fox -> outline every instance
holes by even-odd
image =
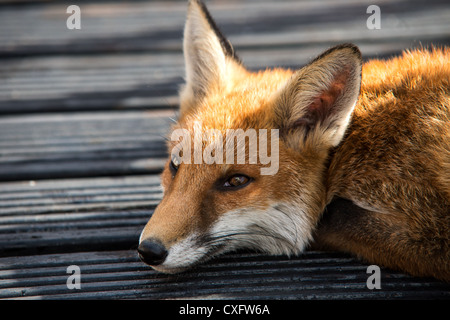
[[[194,143],[186,137],[168,141],[168,159],[161,174],[162,198],[141,233],[137,250],[141,260],[157,271],[170,274],[182,272],[221,254],[242,249],[255,250],[266,254],[294,256],[310,249],[344,252],[366,262],[420,277],[432,277],[446,282],[450,282],[450,53],[448,48],[422,48],[404,51],[400,56],[382,60],[374,59],[364,62],[359,48],[353,44],[341,44],[326,50],[300,69],[274,68],[252,71],[245,67],[232,46],[219,29],[204,3],[198,0],[189,0],[184,30],[183,49],[185,64],[185,82],[180,89],[178,118],[170,129],[191,133],[197,130],[214,130],[223,136],[222,140],[204,135],[198,149],[188,147]],[[277,140],[259,139],[259,144],[276,145],[278,164],[276,172],[261,174],[267,163],[248,161],[250,145],[248,140],[240,146],[245,149],[245,162],[225,163],[217,150],[225,148],[228,129],[235,129],[278,132]],[[182,161],[176,147],[183,143],[182,159],[191,159],[208,148],[219,154],[214,163]],[[234,146],[229,152],[238,153],[238,145]]]

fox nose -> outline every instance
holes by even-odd
[[[140,259],[147,264],[152,265],[158,265],[164,262],[168,254],[168,252],[162,244],[157,241],[150,239],[141,241],[139,245],[137,250],[139,254]]]

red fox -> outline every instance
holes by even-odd
[[[138,249],[140,258],[155,269],[167,273],[180,272],[221,253],[242,248],[249,248],[272,254],[296,255],[310,247],[350,253],[370,263],[402,271],[415,276],[430,276],[450,282],[450,68],[448,48],[410,51],[388,61],[373,60],[363,64],[360,50],[353,44],[339,45],[327,50],[299,70],[275,69],[253,72],[245,68],[201,1],[191,0],[189,4],[183,44],[186,69],[186,82],[180,93],[180,115],[171,132],[183,132],[168,143],[170,157],[161,176],[164,197],[141,234]],[[260,160],[250,162],[251,148],[250,135],[245,136],[243,145],[236,144],[230,152],[229,129],[254,130],[260,147],[267,147],[277,164],[270,174],[262,174],[268,163]],[[245,161],[225,161],[220,151],[227,150],[234,157],[243,147]],[[214,130],[214,135],[200,134],[200,144],[189,139],[189,134],[196,135],[195,131]],[[194,162],[198,155],[213,157],[215,161]],[[269,133],[270,139],[261,134]]]

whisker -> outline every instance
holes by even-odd
[[[202,243],[209,246],[217,248],[226,245],[227,242],[236,241],[237,247],[244,246],[255,248],[262,248],[261,243],[257,237],[266,237],[275,240],[275,243],[270,244],[280,248],[288,248],[288,251],[295,252],[298,250],[299,237],[295,222],[292,216],[287,212],[283,206],[277,205],[272,208],[284,216],[282,220],[285,221],[287,217],[291,223],[293,230],[288,225],[283,225],[282,228],[286,232],[291,233],[294,237],[284,237],[275,231],[278,229],[267,226],[255,224],[251,225],[248,229],[240,229],[223,231],[210,234],[202,239]]]
[[[217,248],[223,247],[226,243],[231,241],[236,240],[235,236],[244,235],[249,235],[253,234],[249,232],[245,232],[241,231],[242,232],[229,232],[222,235],[220,235],[216,234],[212,236],[210,235],[206,241],[205,244],[209,246],[213,246]],[[251,247],[253,247],[257,246],[257,243],[248,239],[244,238],[240,239],[239,238],[239,243],[242,244],[246,244]]]
[[[290,247],[291,247],[291,250],[295,251],[295,244],[294,244],[287,239],[283,237],[276,235],[275,235],[269,231],[265,230],[267,229],[261,226],[256,226],[259,228],[267,232],[263,234],[266,236],[269,236],[274,239],[279,240],[285,243]]]
[[[210,234],[205,240],[205,244],[209,245],[218,246],[223,246],[226,242],[236,240],[235,237],[238,236],[260,236],[272,238],[276,240],[285,242],[290,246],[294,245],[286,239],[270,232],[269,232],[264,228],[260,226],[253,226],[261,230],[259,232],[252,230],[232,230],[223,234],[218,233],[214,234]],[[240,238],[239,241],[241,243],[245,243],[253,247],[261,247],[257,240],[253,240],[246,238]]]

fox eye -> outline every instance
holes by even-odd
[[[169,166],[173,176],[175,176],[175,175],[178,170],[180,164],[176,158],[172,158],[170,164],[170,166]]]
[[[249,183],[250,182],[250,178],[244,175],[235,175],[228,179],[223,185],[223,187],[227,188],[242,187]]]

